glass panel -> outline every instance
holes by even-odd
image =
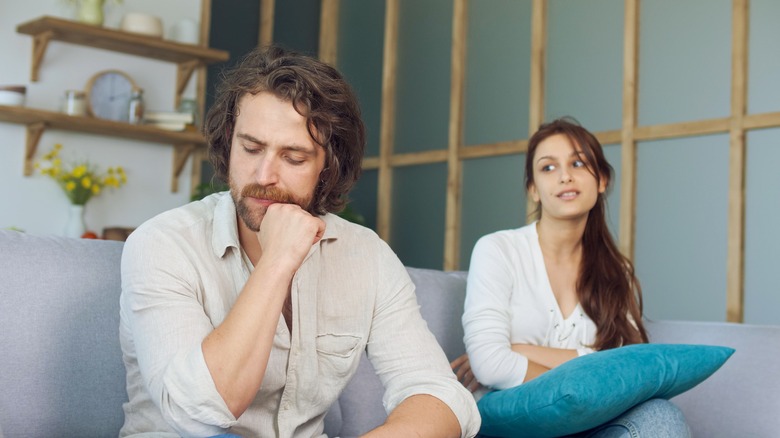
[[[624,14],[623,0],[607,0],[573,1],[551,0],[548,4],[548,39],[547,68],[545,86],[545,119],[549,120],[568,115],[577,119],[592,132],[619,129],[622,124],[623,33]]]
[[[400,0],[399,26],[395,140],[394,153],[403,153],[442,149],[446,149],[448,142],[449,102],[450,90],[450,59],[452,31],[453,2],[449,0]]]
[[[464,120],[464,140],[466,145],[483,144],[528,138],[528,112],[530,73],[529,69],[531,24],[531,0],[472,0],[469,4],[468,18],[467,63]]]
[[[638,112],[640,125],[648,125],[726,117],[730,115],[731,35],[731,0],[654,0],[641,3],[640,10],[639,91]]]
[[[755,113],[780,111],[780,87],[778,87],[778,79],[780,75],[780,52],[777,47],[777,43],[780,39],[780,27],[777,22],[780,15],[780,3],[776,0],[750,0],[749,5],[749,44],[748,69],[748,113]]]
[[[747,157],[746,192],[744,299],[744,318],[746,323],[761,324],[780,324],[780,318],[777,311],[780,306],[780,292],[777,280],[777,263],[780,258],[780,235],[777,231],[777,219],[780,215],[780,205],[778,191],[780,184],[780,175],[777,171],[777,164],[780,160],[780,129],[749,132],[747,137],[748,143]]]
[[[366,156],[379,156],[379,150],[382,77],[385,4],[383,0],[341,0],[340,7],[338,50],[338,67],[353,87],[359,98],[367,131],[367,141]]]
[[[729,138],[727,134],[708,136],[643,142],[638,145],[637,198],[635,249],[635,260],[637,275],[643,287],[645,314],[652,319],[724,321],[726,314],[726,278]]]
[[[443,267],[445,208],[447,172],[446,164],[439,163],[430,165],[407,166],[394,169],[393,184],[390,245],[405,265],[420,268],[439,269]]]
[[[378,170],[365,170],[353,189],[349,195],[350,202],[349,206],[352,211],[360,215],[364,218],[366,227],[376,230],[377,195],[378,179]]]
[[[468,270],[471,253],[475,243],[480,237],[495,231],[520,227],[526,223],[526,193],[523,180],[524,176],[525,154],[465,160],[463,164],[463,173],[460,260],[460,270]]]
[[[275,1],[274,14],[273,42],[288,48],[315,56],[317,55],[319,42],[321,0],[295,0],[291,1]],[[224,9],[242,10],[233,6]],[[212,11],[216,9],[217,2],[213,3]],[[225,29],[224,33],[230,33],[231,29]]]

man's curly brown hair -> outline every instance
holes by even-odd
[[[311,138],[325,149],[325,165],[314,193],[311,209],[313,213],[339,212],[347,202],[346,195],[360,176],[365,144],[365,130],[356,96],[342,75],[334,68],[314,58],[274,46],[264,49],[258,48],[244,56],[236,66],[223,73],[215,101],[207,113],[203,128],[208,145],[209,158],[215,170],[215,176],[224,182],[228,183],[230,149],[238,110],[237,104],[244,95],[268,92],[283,100],[291,102],[298,113],[306,118]]]

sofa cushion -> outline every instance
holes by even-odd
[[[780,326],[716,322],[668,321],[648,321],[646,325],[651,343],[670,343],[722,345],[737,349],[734,354],[719,371],[692,390],[675,397],[672,401],[681,408],[696,437],[777,437],[780,423],[780,370]]]
[[[598,426],[614,418],[634,406],[652,398],[671,398],[692,388],[715,372],[734,353],[733,349],[725,347],[694,345],[640,344],[598,352],[573,359],[524,384],[505,390],[488,393],[478,403],[482,421],[481,434],[499,437],[555,437],[578,433]]]
[[[127,398],[125,387],[125,372],[118,338],[121,242],[34,236],[14,231],[0,231],[0,365],[0,423],[6,436],[116,436],[123,422],[122,404]]]

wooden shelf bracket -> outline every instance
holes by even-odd
[[[175,193],[178,192],[178,180],[186,162],[189,157],[196,148],[196,144],[174,144],[173,168],[171,186],[171,191]]]
[[[25,156],[24,169],[23,171],[25,176],[30,176],[33,174],[34,164],[34,157],[36,153],[38,144],[41,137],[47,126],[44,122],[37,122],[26,125],[26,139]]]
[[[39,78],[39,68],[49,43],[54,35],[54,31],[46,31],[34,36],[33,39],[33,51],[31,71],[31,82],[37,82]]]
[[[183,62],[178,64],[177,72],[176,85],[176,96],[180,97],[184,91],[185,88],[196,68],[202,64],[196,60],[191,60],[193,61]]]

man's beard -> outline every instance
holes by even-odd
[[[264,216],[267,210],[267,206],[256,206],[253,208],[248,205],[247,198],[258,198],[286,204],[296,204],[306,211],[312,214],[312,198],[305,199],[299,198],[284,190],[274,187],[265,186],[255,183],[248,184],[239,189],[231,180],[230,182],[230,192],[234,202],[239,217],[250,230],[258,232]]]

